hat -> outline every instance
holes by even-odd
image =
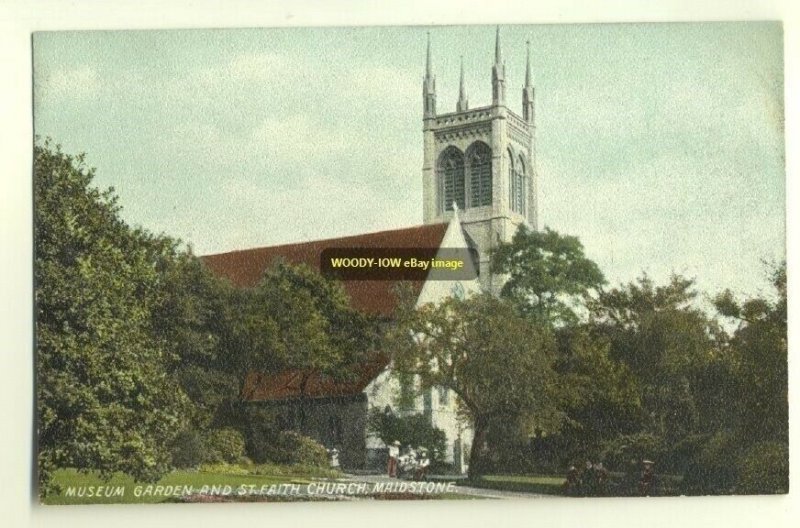
[[[397,440],[395,440],[391,445],[397,446],[401,445],[399,441]]]
[[[416,449],[419,451],[427,451],[427,450],[424,446],[420,446]]]
[[[643,464],[648,465],[653,465],[654,463],[653,461],[649,460],[643,460]]]

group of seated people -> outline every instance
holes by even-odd
[[[606,495],[609,477],[609,472],[604,466],[602,462],[593,463],[587,460],[586,466],[581,472],[573,465],[569,467],[563,487],[564,494],[570,496],[601,496]]]
[[[430,463],[427,449],[421,445],[415,450],[411,445],[407,445],[401,452],[401,443],[396,440],[388,446],[388,461],[387,472],[388,476],[393,478],[402,477],[412,478],[415,480],[425,480]]]
[[[650,496],[656,494],[656,477],[654,469],[654,462],[650,460],[642,460],[638,463],[633,459],[627,472],[621,481],[611,483],[609,470],[601,462],[593,463],[587,460],[585,468],[581,471],[577,469],[575,465],[570,466],[563,484],[563,493],[568,496],[589,496],[628,495]]]

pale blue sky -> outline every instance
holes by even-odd
[[[115,187],[127,221],[185,239],[200,254],[421,224],[422,109],[421,94],[426,27],[390,28],[148,31],[36,33],[34,40],[35,132],[56,139],[69,152],[87,151],[89,163],[97,168],[97,185]],[[507,65],[508,99],[512,110],[520,112],[526,38],[530,39],[536,96],[538,170],[540,175],[540,223],[579,237],[612,283],[631,280],[645,271],[661,281],[673,270],[696,278],[703,291],[714,292],[725,287],[750,294],[766,286],[761,259],[784,258],[784,213],[782,32],[778,23],[501,26],[503,55]],[[473,108],[490,103],[494,26],[431,27],[439,112],[456,109],[459,55],[464,57],[467,91]]]

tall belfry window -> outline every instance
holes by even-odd
[[[513,183],[514,194],[512,204],[512,209],[521,214],[525,214],[526,206],[527,182],[527,173],[524,159],[521,155],[514,167],[514,185]]]
[[[469,165],[470,193],[470,207],[477,207],[491,205],[492,201],[492,155],[491,148],[483,142],[476,142],[471,145],[467,151],[467,158]]]
[[[509,205],[512,210],[516,210],[515,207],[516,187],[517,183],[515,165],[516,165],[513,153],[509,149],[506,153],[506,160],[508,173],[509,191]]]
[[[437,171],[440,191],[439,196],[441,197],[440,206],[440,211],[449,211],[453,210],[453,203],[456,202],[459,208],[464,209],[465,203],[464,156],[458,148],[451,146],[442,152],[440,156]]]

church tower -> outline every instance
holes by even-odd
[[[490,267],[490,251],[500,242],[510,241],[519,225],[524,224],[537,230],[537,177],[535,167],[534,91],[530,71],[530,47],[528,42],[525,82],[522,92],[522,117],[515,113],[506,105],[506,70],[501,53],[499,26],[496,35],[494,63],[492,67],[492,105],[470,109],[464,85],[463,58],[461,64],[459,96],[455,112],[436,114],[436,81],[432,74],[430,33],[428,35],[425,75],[423,81],[423,128],[424,148],[423,177],[423,215],[425,223],[447,222],[452,218],[456,206],[464,229],[480,253],[480,281],[484,289],[497,293],[504,282],[502,277],[493,276]]]

